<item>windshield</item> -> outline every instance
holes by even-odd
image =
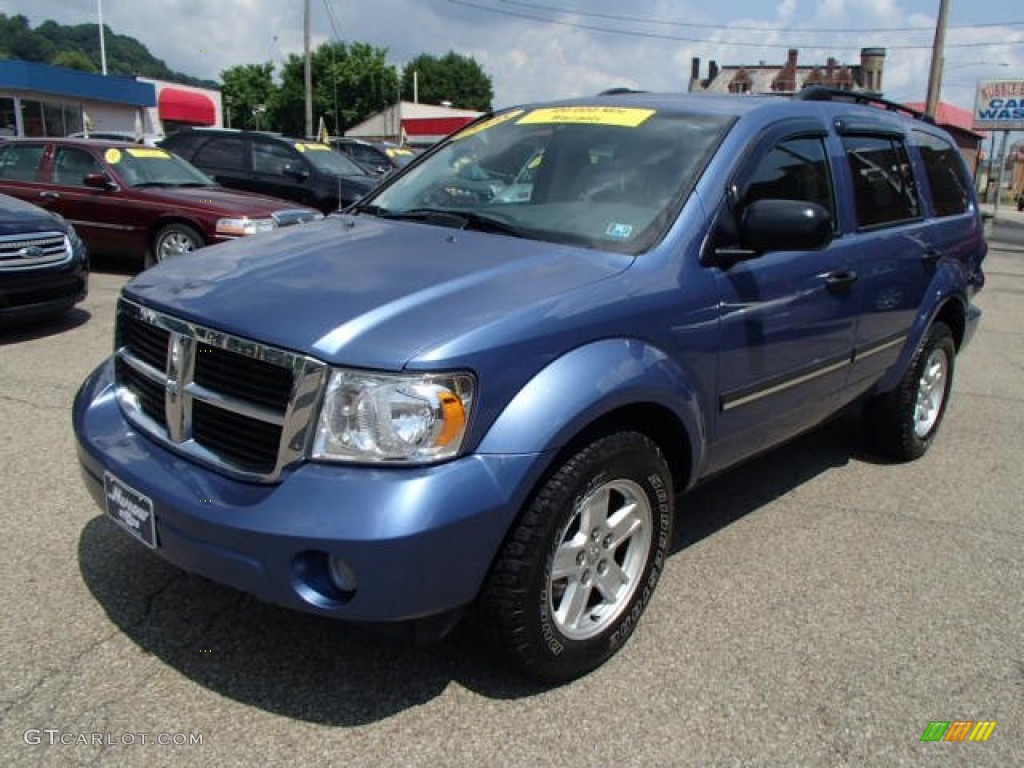
[[[294,145],[296,150],[304,154],[307,160],[319,170],[326,173],[336,175],[352,175],[363,176],[367,175],[364,169],[346,156],[325,144],[317,142],[299,142]]]
[[[462,220],[467,227],[486,220],[492,231],[634,254],[647,250],[662,237],[694,185],[702,168],[730,124],[730,117],[665,113],[645,108],[596,106],[569,106],[506,111],[456,133],[422,162],[363,202],[358,211],[395,218],[413,218],[431,223]],[[459,217],[429,217],[430,212],[459,213]]]
[[[132,148],[110,148],[105,151],[104,157],[118,175],[125,186],[131,187],[154,186],[213,186],[217,183],[180,157],[161,149],[144,147]]]

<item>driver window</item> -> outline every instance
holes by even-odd
[[[52,176],[53,183],[69,185],[82,186],[84,176],[91,173],[98,173],[104,171],[99,163],[87,150],[65,147],[58,147],[54,157]]]
[[[815,137],[804,137],[785,140],[776,145],[760,159],[750,176],[740,197],[744,205],[763,199],[799,200],[819,204],[835,218],[832,188],[827,159],[822,139]]]

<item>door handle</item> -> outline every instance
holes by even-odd
[[[39,192],[39,197],[48,200],[59,200],[61,196],[59,193],[50,191]]]
[[[859,277],[856,272],[851,270],[831,272],[825,275],[825,281],[827,289],[835,294],[848,292]]]
[[[927,265],[935,264],[941,258],[942,252],[937,249],[932,248],[924,251],[921,257],[922,262]]]

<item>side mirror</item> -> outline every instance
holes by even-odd
[[[287,163],[282,168],[282,174],[301,182],[306,180],[309,175],[305,168],[292,163]]]
[[[758,253],[776,250],[820,250],[831,242],[833,235],[832,218],[829,212],[820,205],[806,201],[765,199],[756,201],[747,206],[743,213],[740,225],[741,245]]]
[[[784,250],[819,250],[825,248],[833,239],[832,215],[823,207],[807,201],[776,199],[763,199],[751,203],[743,208],[736,234],[739,243],[739,247],[715,248],[702,258],[702,264],[727,269],[739,262],[755,258],[766,252]]]
[[[112,191],[119,189],[118,185],[113,182],[105,173],[99,172],[95,172],[84,175],[83,179],[83,184],[88,187]]]

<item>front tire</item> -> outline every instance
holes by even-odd
[[[205,242],[202,236],[195,228],[183,223],[171,223],[160,229],[154,237],[150,250],[147,254],[145,266],[148,268],[175,256],[195,250],[204,246]]]
[[[873,448],[879,452],[901,461],[909,461],[920,457],[927,451],[939,429],[946,410],[953,379],[956,349],[952,334],[948,326],[941,322],[936,322],[930,328],[911,362],[903,379],[895,389],[870,401],[867,408],[869,439]]]
[[[482,590],[477,612],[483,633],[507,660],[534,678],[550,682],[572,680],[600,665],[624,645],[650,600],[665,563],[671,539],[674,498],[670,472],[661,451],[648,437],[634,432],[621,432],[596,440],[567,459],[538,490],[505,540]]]

